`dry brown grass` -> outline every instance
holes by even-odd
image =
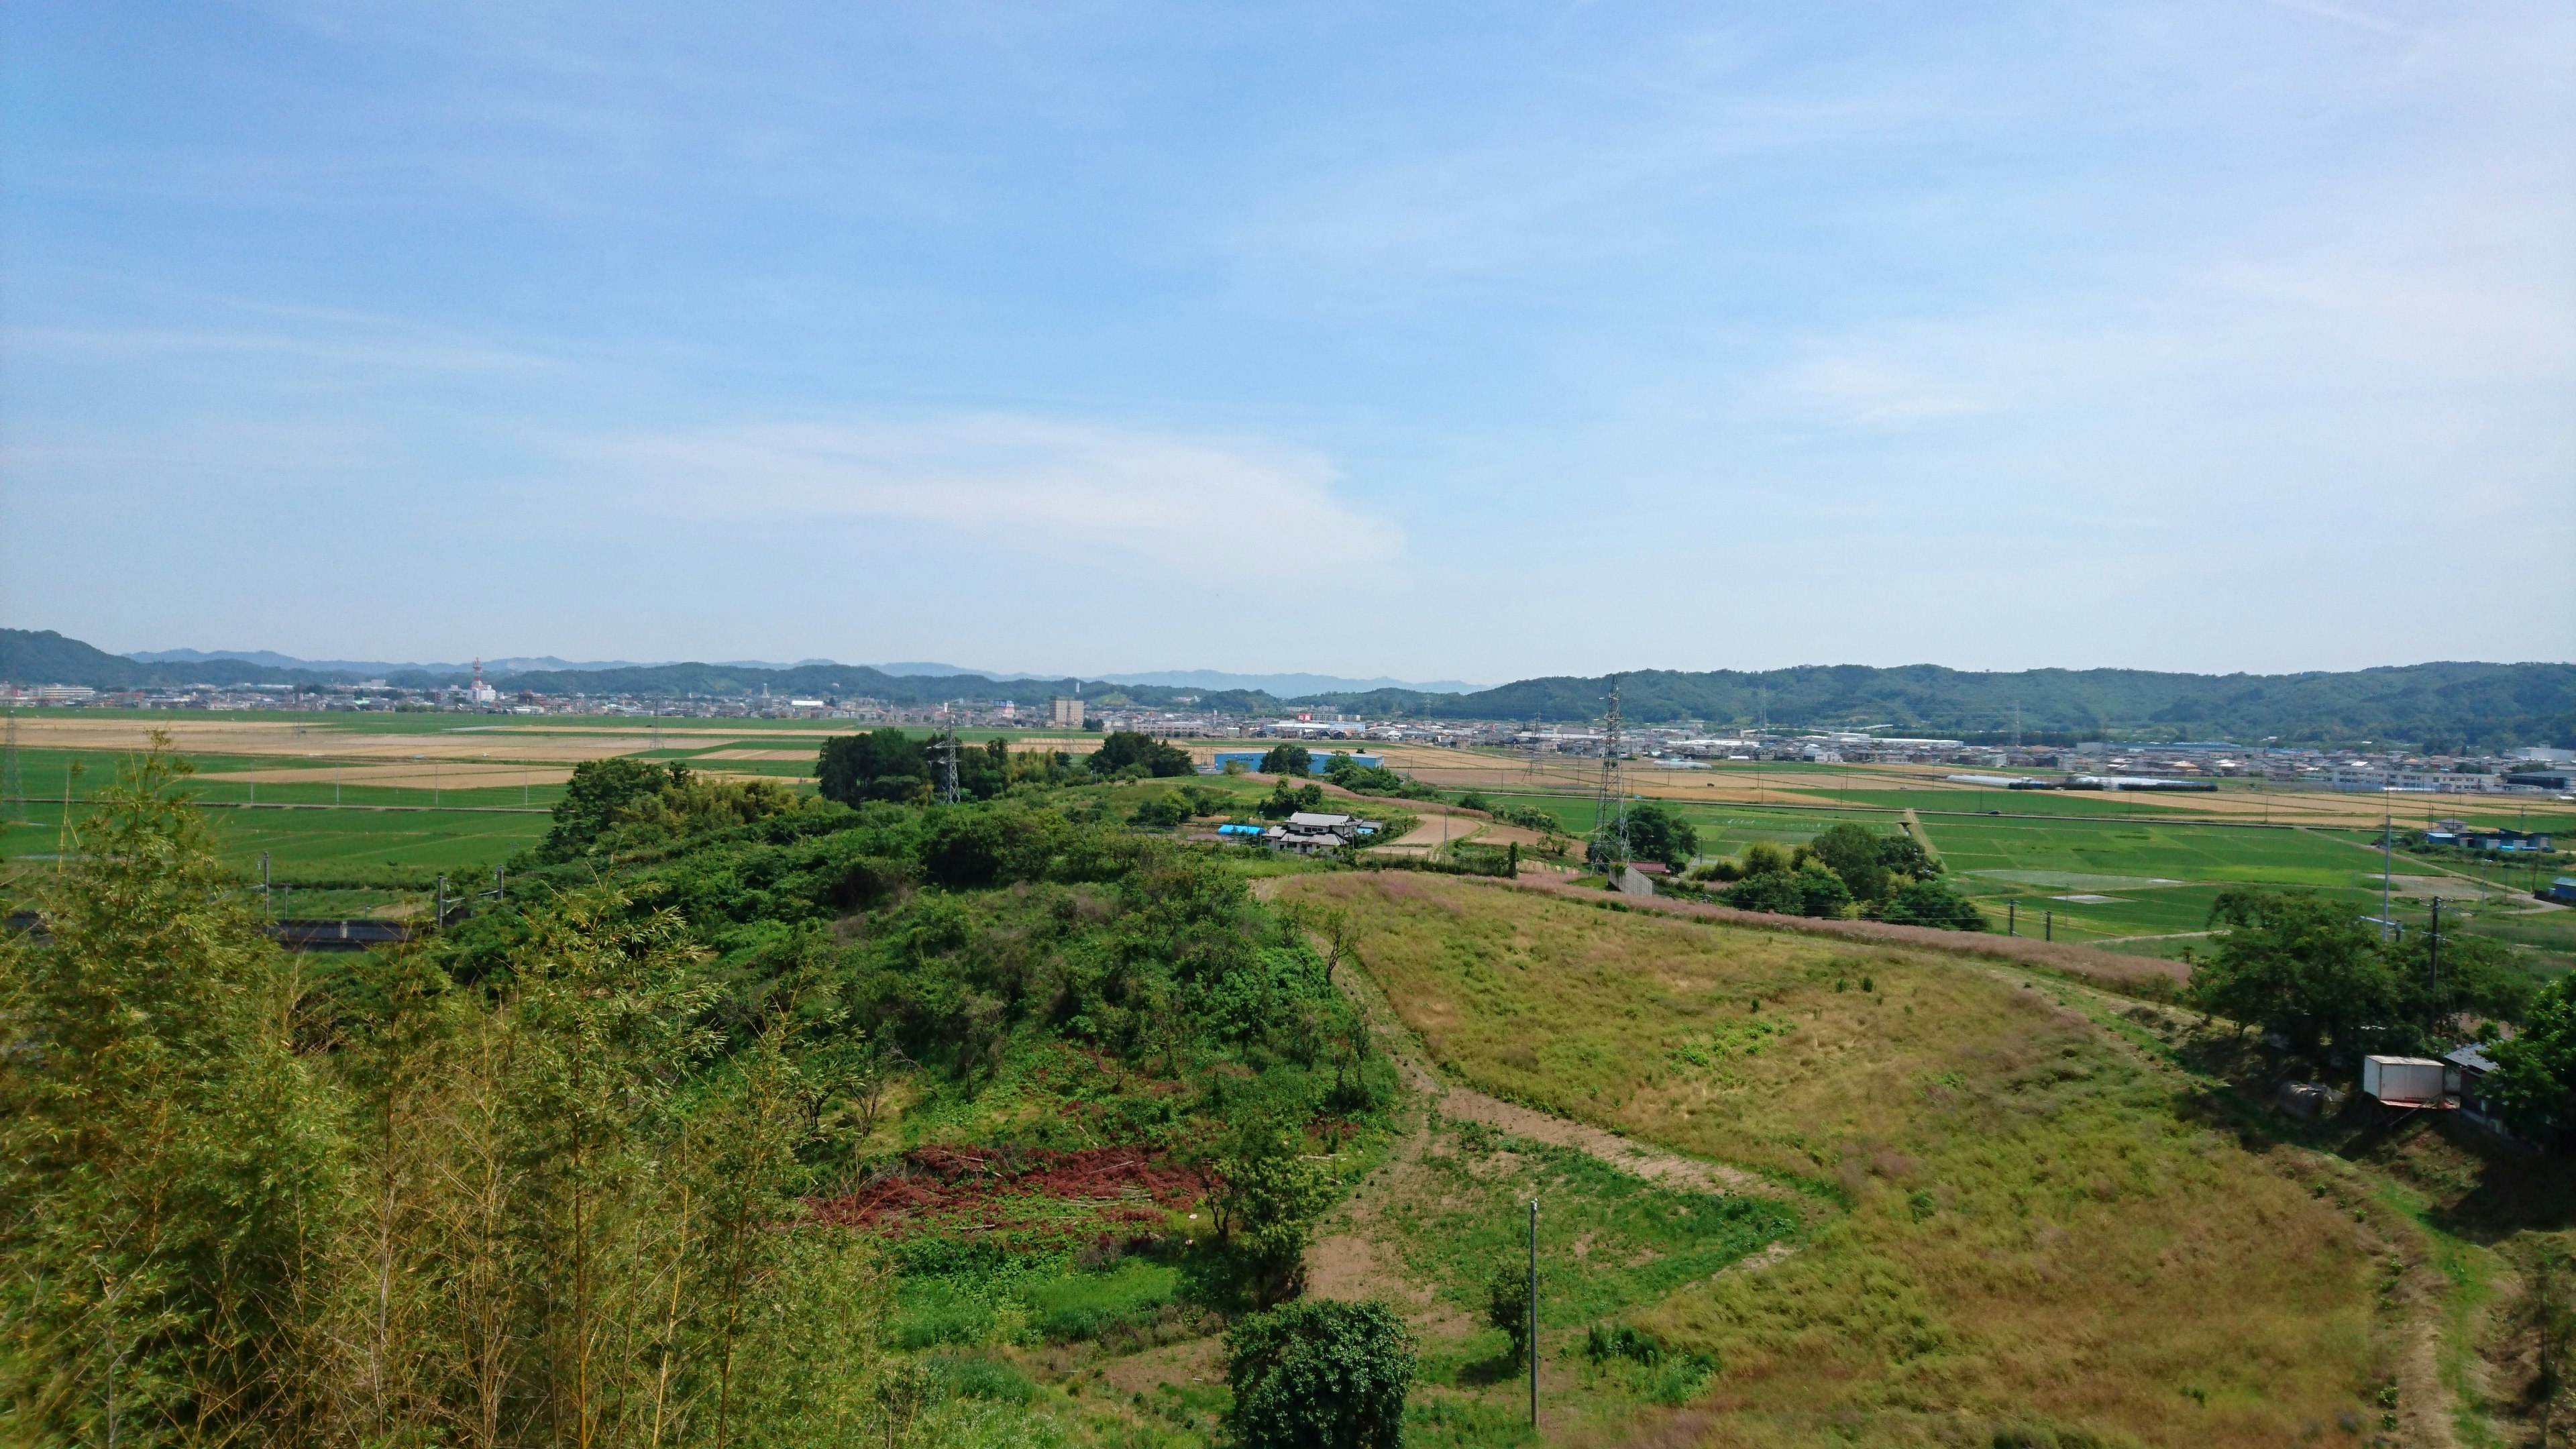
[[[20,718],[16,724],[21,745],[31,748],[141,752],[149,748],[150,733],[167,730],[177,751],[192,756],[284,756],[398,763],[417,757],[445,760],[568,763],[653,749],[656,742],[649,731],[575,734],[517,729],[451,733],[381,734],[278,721],[175,717],[137,720],[71,715],[59,718]]]
[[[2034,982],[2015,986],[2008,969],[1888,944],[1692,923],[1438,877],[1329,875],[1283,881],[1281,899],[1348,911],[1361,961],[1446,1069],[1478,1087],[1665,1145],[1806,1184],[1821,1219],[1807,1250],[1762,1274],[1733,1276],[1682,1291],[1645,1316],[1649,1325],[1726,1363],[1703,1413],[1665,1426],[1697,1444],[1941,1442],[2017,1428],[2089,1432],[2100,1442],[2211,1446],[2352,1442],[2336,1425],[2363,1402],[2382,1359],[2373,1304],[2380,1239],[2309,1191],[2295,1153],[2258,1156],[2192,1118],[2179,1080]]]

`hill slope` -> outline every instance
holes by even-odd
[[[2204,675],[2127,670],[1968,672],[1927,665],[1897,667],[1813,666],[1758,672],[1645,670],[1621,676],[1623,715],[1635,722],[1699,719],[1716,725],[1885,726],[1903,732],[1963,735],[2008,732],[2018,716],[2024,730],[2097,737],[2104,731],[2148,731],[2169,738],[2354,742],[2364,740],[2479,744],[2576,743],[2576,664],[2442,662],[2335,673]],[[1432,718],[1508,718],[1582,722],[1602,714],[1608,679],[1561,676],[1520,681],[1473,694],[1447,696],[1385,691],[1333,699],[1365,713],[1400,713]]]

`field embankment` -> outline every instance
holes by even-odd
[[[1284,880],[1281,898],[1346,911],[1359,960],[1447,1073],[1485,1091],[1680,1151],[1763,1173],[1818,1205],[1808,1247],[1766,1271],[1681,1284],[1630,1319],[1724,1366],[1670,1432],[1702,1444],[1931,1442],[1953,1432],[2091,1434],[2099,1442],[2210,1446],[2356,1442],[2382,1411],[2370,1401],[2394,1363],[2389,1312],[2376,1306],[2398,1225],[2333,1189],[2295,1149],[2256,1154],[2195,1116],[2187,1082],[2060,999],[2046,983],[1891,941],[1693,923],[1453,879],[1384,874]]]
[[[2188,968],[2179,962],[2122,955],[2078,945],[1861,920],[1820,919],[1741,910],[1707,903],[1664,898],[1649,902],[1621,896],[1620,908],[1874,944],[1990,958],[2057,972],[2122,992],[2152,994],[2169,990],[2188,978]],[[1540,891],[1599,906],[1610,899],[1587,878],[1544,877],[1512,882],[1513,888]]]

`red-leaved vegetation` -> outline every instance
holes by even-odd
[[[1067,1152],[1036,1148],[931,1145],[915,1149],[849,1193],[812,1202],[816,1221],[829,1225],[870,1229],[894,1238],[936,1223],[942,1230],[1022,1228],[1059,1217],[1050,1204],[1072,1202],[1095,1204],[1092,1221],[1159,1225],[1166,1212],[1202,1200],[1219,1184],[1214,1175],[1199,1167],[1174,1162],[1167,1153],[1136,1147],[1106,1147]]]

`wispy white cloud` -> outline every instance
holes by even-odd
[[[613,441],[588,450],[635,482],[630,501],[688,516],[820,525],[914,524],[1034,554],[1080,558],[1205,580],[1233,570],[1238,541],[1282,527],[1294,530],[1301,569],[1335,571],[1388,563],[1400,555],[1404,539],[1397,526],[1349,506],[1334,491],[1338,471],[1320,454],[1252,442],[1173,435],[983,412],[918,420],[736,427]]]
[[[2395,37],[2402,37],[2410,34],[2398,25],[2381,17],[2350,7],[2326,3],[2322,0],[2270,0],[2274,4],[2282,8]]]

